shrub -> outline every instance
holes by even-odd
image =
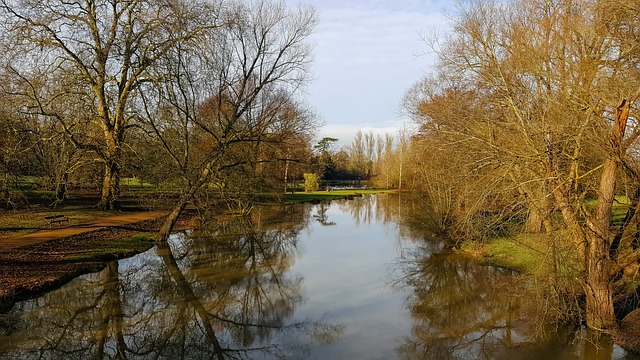
[[[305,173],[303,174],[304,178],[304,185],[305,191],[314,191],[319,189],[319,178],[317,174],[313,173]]]

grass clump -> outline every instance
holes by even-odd
[[[130,239],[131,242],[154,242],[155,238],[153,234],[145,233],[139,233],[141,234],[136,234],[131,236]]]
[[[531,241],[530,236],[517,236],[509,238],[500,238],[492,239],[488,244],[486,252],[488,257],[487,261],[493,265],[512,269],[524,273],[539,275],[549,271],[549,265],[546,259],[547,255],[545,249],[538,243]]]
[[[552,278],[556,280],[567,279],[573,279],[581,270],[574,247],[564,232],[558,232],[553,234],[520,234],[510,237],[494,238],[483,244],[466,244],[461,248],[466,251],[483,257],[485,264],[512,269],[521,273],[533,275],[540,278]]]
[[[90,246],[79,248],[74,252],[69,255],[67,261],[76,262],[109,261],[134,255],[146,251],[154,246],[154,235],[149,233],[141,233],[126,237],[114,239],[110,241],[97,242]]]

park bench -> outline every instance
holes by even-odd
[[[55,224],[60,224],[64,222],[69,223],[69,218],[62,214],[56,214],[58,215],[53,215],[44,217],[45,223],[51,227]]]

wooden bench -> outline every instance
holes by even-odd
[[[58,215],[53,215],[44,217],[45,223],[51,227],[55,224],[60,224],[64,222],[69,223],[69,218],[62,214],[56,214]]]

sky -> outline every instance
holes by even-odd
[[[421,78],[432,70],[434,55],[426,53],[427,47],[420,35],[447,27],[447,15],[454,9],[454,1],[438,0],[375,0],[371,1],[357,0],[287,0],[288,6],[312,5],[316,10],[320,22],[310,40],[314,47],[314,62],[312,66],[312,81],[305,90],[304,99],[325,124],[318,135],[318,139],[326,136],[339,138],[338,146],[350,144],[357,130],[372,131],[376,134],[395,133],[399,128],[411,122],[401,113],[401,101],[406,91]]]

